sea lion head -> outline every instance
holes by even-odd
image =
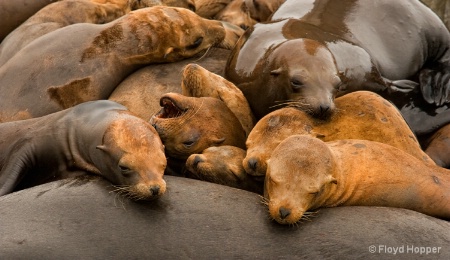
[[[301,220],[303,216],[307,217],[307,211],[318,208],[330,192],[331,186],[338,183],[332,175],[334,165],[332,152],[324,142],[316,138],[304,135],[293,135],[280,143],[274,151],[267,163],[268,167],[265,181],[264,196],[267,201],[270,216],[276,221],[281,224],[293,224]]]
[[[129,57],[132,59],[141,59],[144,64],[146,56],[151,55],[153,62],[172,62],[182,60],[196,55],[199,53],[212,47],[217,47],[231,49],[242,34],[243,30],[236,26],[215,20],[204,19],[195,13],[185,8],[181,8],[164,6],[155,6],[150,8],[145,8],[133,11],[129,14],[130,26],[130,30],[135,31],[140,31],[145,30],[149,33],[140,33],[146,37],[139,40],[146,45],[141,47],[152,46],[148,50],[148,55],[140,55]]]
[[[268,21],[270,17],[278,8],[285,0],[243,0],[247,10],[248,10],[250,17],[258,22],[264,22]]]
[[[245,30],[254,25],[256,21],[250,17],[250,16],[245,3],[243,0],[234,0],[230,3],[217,14],[216,14],[214,19],[222,21],[225,21],[238,26],[244,30]]]
[[[271,112],[259,120],[251,131],[246,141],[247,152],[243,162],[243,167],[247,173],[255,177],[264,178],[267,168],[267,161],[278,144],[288,137],[294,134],[308,134],[312,127],[311,117],[306,113],[295,108],[290,107],[286,107]]]
[[[215,183],[256,192],[262,194],[263,182],[257,182],[252,177],[247,174],[242,166],[242,161],[245,156],[245,150],[232,146],[220,146],[218,147],[210,147],[206,149],[200,154],[193,154],[189,156],[186,162],[187,173],[185,174],[189,177],[201,180]]]
[[[166,154],[170,157],[181,159],[185,159],[190,155],[196,153],[200,153],[205,149],[212,146],[230,145],[242,148],[245,148],[245,140],[246,136],[245,132],[237,118],[224,102],[216,98],[208,97],[188,97],[175,93],[167,93],[161,97],[160,102],[162,109],[150,119],[150,123],[154,126],[165,146]]]
[[[327,119],[335,109],[334,98],[337,90],[341,82],[334,58],[331,52],[322,44],[316,41],[308,39],[296,39],[286,41],[277,46],[269,56],[269,66],[266,67],[264,74],[268,76],[266,89],[271,92],[266,94],[269,99],[265,109],[270,108],[278,108],[286,105],[294,107],[307,112],[316,118]],[[261,102],[263,106],[265,102]]]
[[[152,126],[143,120],[134,116],[124,113],[117,118],[113,123],[109,125],[103,136],[102,144],[96,147],[98,156],[96,165],[99,169],[102,175],[116,186],[118,192],[137,200],[146,199],[154,199],[159,197],[166,192],[166,183],[163,178],[167,162],[164,152],[164,147],[158,135]]]

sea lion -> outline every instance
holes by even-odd
[[[329,121],[320,120],[311,116],[305,112],[292,107],[283,108],[270,113],[257,122],[246,141],[247,155],[242,163],[247,173],[256,176],[264,176],[267,168],[266,161],[279,143],[291,135],[298,134],[307,134],[325,141],[344,139],[362,139],[382,142],[396,147],[407,152],[427,164],[435,164],[423,151],[416,138],[396,107],[377,94],[369,91],[357,91],[336,99],[336,111]]]
[[[35,185],[88,172],[101,176],[117,186],[117,189],[134,199],[152,199],[157,198],[165,192],[166,186],[163,176],[166,165],[164,150],[162,143],[153,127],[145,121],[128,112],[125,107],[112,101],[100,100],[83,103],[68,109],[42,117],[0,124],[0,131],[2,135],[0,142],[0,195],[4,195],[13,191],[18,187],[24,188]]]
[[[273,152],[268,162],[267,172],[265,182],[264,195],[267,200],[270,216],[280,224],[292,224],[298,222],[307,211],[325,207],[348,206],[380,206],[406,208],[439,218],[450,220],[450,171],[435,165],[428,165],[409,154],[395,147],[377,142],[352,139],[326,142],[307,135],[294,135],[281,142]]]
[[[152,117],[149,122],[152,124],[158,133],[164,145],[167,156],[184,160],[191,154],[200,153],[205,149],[212,146],[229,145],[241,148],[245,148],[245,144],[246,134],[235,114],[230,110],[224,102],[216,98],[210,97],[189,97],[176,93],[167,93],[161,97],[160,102],[161,110]]]
[[[119,84],[110,95],[108,99],[119,103],[125,106],[132,112],[145,120],[149,120],[152,116],[161,109],[159,102],[162,95],[170,92],[177,93],[182,93],[181,87],[182,77],[185,66],[191,63],[199,64],[212,74],[223,75],[225,66],[230,50],[212,47],[202,58],[195,57],[171,63],[157,64],[152,64],[138,70],[130,75]]]
[[[271,15],[278,9],[281,4],[285,2],[285,0],[244,0],[247,9],[251,18],[258,22],[264,22],[268,21]]]
[[[450,168],[450,153],[449,155],[450,147],[450,123],[449,125],[444,126],[434,133],[428,137],[423,139],[422,147],[424,147],[424,150],[436,164],[442,167],[446,168]]]
[[[215,18],[213,17],[228,5],[228,4],[232,2],[232,0],[196,0],[195,3],[196,10],[195,12],[200,16],[204,18],[210,19]]]
[[[245,30],[254,25],[256,21],[250,17],[249,12],[245,4],[244,0],[232,0],[228,5],[215,15],[214,19],[218,20],[225,21],[238,26]]]
[[[4,64],[21,49],[34,40],[48,33],[69,25],[77,23],[85,23],[102,24],[110,22],[118,18],[131,11],[131,6],[136,0],[132,1],[124,0],[114,0],[104,1],[98,4],[96,0],[66,0],[50,4],[44,7],[19,26],[5,38],[0,46],[0,66]]]
[[[253,111],[258,119],[283,103],[298,102],[299,107],[317,117],[327,118],[334,109],[333,98],[356,90],[368,90],[376,92],[390,100],[392,95],[402,95],[418,88],[421,93],[405,103],[412,104],[421,98],[434,108],[447,104],[450,84],[450,33],[436,14],[418,0],[381,1],[359,0],[332,1],[324,0],[286,0],[272,16],[270,22],[257,24],[243,35],[232,52],[226,68],[225,77],[241,89],[248,100]],[[425,126],[429,131],[436,126],[426,122],[434,115],[425,114],[419,126],[409,123],[415,133],[415,128]],[[447,115],[442,125],[447,124],[450,119]],[[395,103],[400,108],[406,104]],[[381,20],[379,14],[387,14]]]
[[[200,154],[193,154],[189,156],[186,162],[186,168],[187,170],[186,177],[197,179],[210,182],[228,186],[246,190],[260,194],[263,194],[263,183],[254,179],[246,173],[242,165],[242,162],[246,155],[246,151],[240,148],[232,146],[220,146],[218,147],[210,147],[206,149]]]
[[[65,259],[69,258],[86,259],[178,259],[186,258],[205,259],[297,259],[301,258],[318,259],[379,259],[393,254],[382,250],[388,247],[403,247],[404,253],[395,255],[395,259],[409,259],[420,256],[450,258],[450,223],[414,211],[396,208],[355,206],[322,209],[312,220],[295,226],[280,225],[270,220],[258,194],[211,183],[185,178],[164,176],[169,190],[160,198],[149,202],[134,202],[110,192],[110,183],[101,179],[85,180],[63,180],[42,185],[0,197],[1,226],[0,255],[6,259]],[[372,245],[376,246],[377,252],[368,251]]]
[[[213,97],[219,99],[224,102],[227,106],[236,116],[245,132],[247,137],[253,127],[256,121],[248,103],[242,92],[232,83],[225,79],[221,76],[209,71],[198,64],[189,64],[184,67],[181,84],[182,94],[186,96],[199,97]]]
[[[213,46],[232,48],[242,31],[239,27],[229,25],[225,22],[203,19],[188,9],[160,6],[156,6],[133,11],[107,24],[93,24],[81,23],[64,27],[40,37],[26,46],[0,68],[0,91],[3,93],[0,98],[0,121],[9,121],[45,115],[67,108],[86,101],[108,98],[116,86],[127,76],[140,67],[153,63],[172,62],[191,57]],[[21,71],[21,77],[17,77],[17,71]]]
[[[26,20],[34,14],[39,10],[49,4],[59,0],[17,0],[13,1],[0,1],[0,22],[2,26],[0,28],[0,43],[11,32]]]

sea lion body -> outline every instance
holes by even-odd
[[[89,100],[107,99],[116,86],[127,76],[140,67],[153,63],[171,62],[191,57],[212,46],[231,48],[239,35],[235,28],[224,26],[222,22],[203,19],[188,9],[157,6],[133,11],[109,23],[103,25],[82,23],[64,27],[40,37],[25,47],[0,68],[0,83],[2,94],[0,104],[0,121],[9,121],[40,116],[55,112]],[[21,71],[21,77],[17,77],[17,71]],[[185,35],[186,30],[190,33]]]
[[[264,176],[266,172],[266,161],[279,143],[291,135],[298,134],[307,134],[325,141],[330,141],[344,139],[360,139],[376,141],[391,145],[407,152],[427,164],[434,164],[428,155],[424,153],[418,141],[396,107],[377,94],[369,91],[357,91],[335,99],[337,110],[329,121],[320,120],[311,116],[305,112],[292,107],[283,108],[272,112],[260,119],[252,130],[246,141],[247,155],[243,162],[244,167],[248,174],[256,176]]]
[[[412,254],[406,253],[407,247],[435,247],[435,252],[418,256],[449,258],[450,223],[411,210],[381,207],[342,207],[323,209],[312,220],[290,227],[277,224],[270,220],[258,194],[224,186],[186,178],[166,176],[168,190],[160,199],[148,202],[132,202],[111,192],[110,184],[102,179],[95,181],[61,180],[0,197],[0,209],[2,216],[0,243],[0,255],[7,259],[61,259],[65,258],[96,259],[127,259],[132,258],[165,259],[195,258],[200,259],[230,259],[234,258],[257,259],[297,258],[344,259],[378,259],[387,255],[384,251],[370,252],[370,245],[404,246],[404,254],[396,254],[395,259],[411,259]]]
[[[422,143],[425,153],[430,156],[431,159],[436,162],[436,164],[442,167],[446,168],[450,168],[450,155],[448,151],[450,151],[450,124],[444,126],[438,130],[430,136],[424,139]]]
[[[0,46],[0,66],[4,64],[21,49],[34,40],[48,33],[69,25],[77,23],[83,23],[102,24],[110,22],[118,18],[131,11],[131,6],[132,2],[127,0],[105,1],[101,4],[94,0],[66,0],[50,4],[44,7],[19,26],[5,38]]]
[[[330,142],[324,142],[316,138],[305,135],[294,135],[281,142],[274,151],[269,160],[265,183],[264,195],[267,200],[271,217],[281,224],[292,224],[298,222],[307,211],[325,207],[348,206],[379,206],[405,208],[417,211],[432,216],[448,220],[450,219],[450,174],[449,170],[433,165],[428,165],[407,153],[392,146],[377,142],[353,139]]]
[[[148,120],[157,112],[161,109],[159,102],[161,96],[167,93],[183,93],[181,88],[183,73],[185,66],[191,63],[199,64],[212,73],[223,76],[225,66],[230,50],[212,47],[202,58],[195,57],[176,62],[161,64],[152,64],[138,70],[130,75],[119,84],[114,90],[108,99],[119,103],[125,106],[132,112],[143,119]]]
[[[87,102],[74,107],[42,117],[0,124],[0,131],[2,135],[0,142],[0,196],[14,191],[18,187],[23,188],[88,172],[102,176],[115,185],[120,185],[122,191],[137,199],[142,198],[157,198],[165,192],[165,183],[162,178],[166,164],[163,146],[155,130],[145,121],[133,115],[123,106],[115,102],[102,100],[98,101]]]
[[[419,1],[375,1],[366,0],[330,1],[322,0],[310,1],[288,0],[281,5],[271,18],[271,22],[256,24],[252,30],[247,30],[234,49],[230,57],[225,74],[226,78],[236,84],[246,96],[256,117],[260,118],[281,104],[297,101],[299,107],[319,117],[333,109],[333,98],[357,90],[367,90],[374,91],[389,99],[391,95],[411,91],[420,87],[421,94],[407,104],[421,98],[434,107],[447,103],[448,75],[450,71],[450,33],[437,15]],[[400,108],[405,104],[395,104]],[[413,131],[417,126],[411,125]]]
[[[17,0],[13,1],[0,1],[0,11],[1,23],[2,25],[0,29],[0,43],[11,32],[19,26],[30,17],[42,8],[58,0]]]

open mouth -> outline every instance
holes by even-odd
[[[175,118],[180,116],[185,113],[187,109],[183,109],[179,106],[175,100],[170,97],[164,96],[160,99],[160,105],[162,108],[154,117],[162,119]]]

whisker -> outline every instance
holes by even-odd
[[[205,53],[200,57],[198,57],[200,58],[196,60],[193,62],[197,62],[204,58],[207,54],[208,54],[209,50],[213,47],[211,46],[207,48]]]

